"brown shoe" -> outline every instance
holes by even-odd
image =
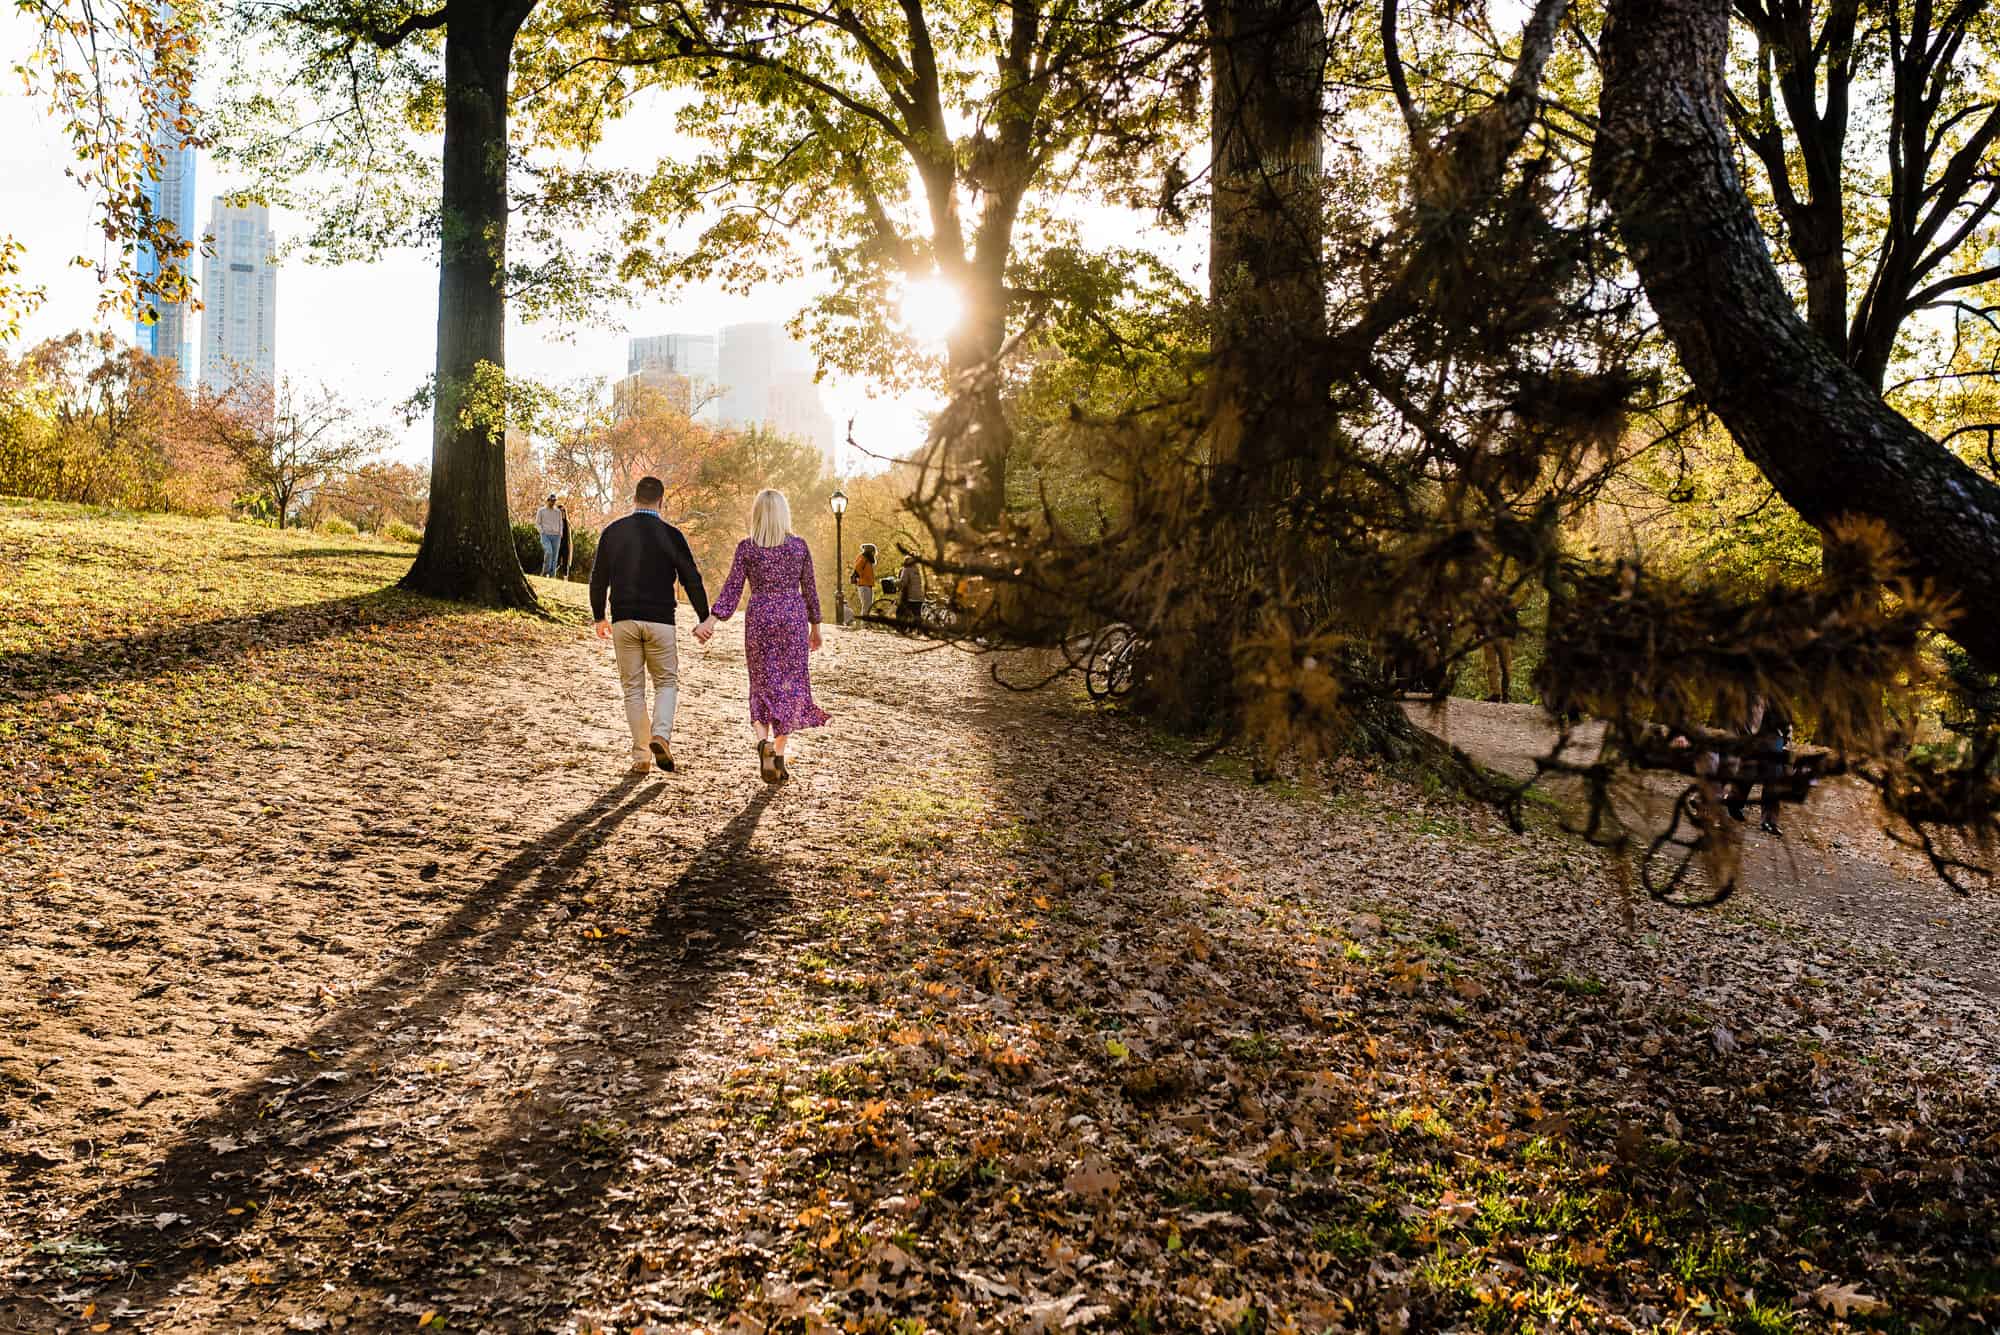
[[[761,776],[766,783],[774,785],[783,781],[781,764],[770,741],[760,740],[758,744],[758,753]]]
[[[670,773],[675,771],[676,767],[668,741],[656,735],[651,738],[649,745],[656,765],[659,770]]]
[[[775,763],[780,782],[788,782],[790,777],[788,765],[784,753],[774,752]]]

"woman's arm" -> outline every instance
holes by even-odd
[[[710,619],[716,621],[727,620],[736,610],[741,598],[747,575],[747,558],[751,540],[746,538],[736,547],[730,572],[718,596],[710,607]]]
[[[821,621],[822,615],[821,603],[816,588],[816,577],[813,558],[809,545],[800,539],[803,554],[800,581],[800,590],[805,603],[808,620],[815,625]]]

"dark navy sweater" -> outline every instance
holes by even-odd
[[[612,619],[674,623],[676,603],[674,587],[677,578],[685,589],[698,621],[709,617],[709,602],[690,547],[681,531],[651,512],[633,512],[607,525],[599,537],[590,584],[593,619],[606,620],[606,600],[609,593]]]

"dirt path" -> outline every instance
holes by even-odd
[[[628,776],[608,655],[583,639],[301,731],[282,748],[240,750],[121,821],[0,854],[0,880],[32,890],[0,908],[0,1330],[511,1330],[882,1329],[916,1309],[936,1328],[1022,1330],[1110,1324],[1238,1330],[1252,1308],[1312,1330],[1345,1324],[1358,1301],[1406,1322],[1475,1302],[1481,1275],[1428,1279],[1367,1230],[1392,1227],[1411,1258],[1429,1246],[1379,1185],[1366,1215],[1315,1144],[1462,1124],[1497,1153],[1577,1128],[1706,1126],[1750,1192],[1754,1162],[1783,1177],[1839,1116],[1912,1125],[1911,1101],[1877,1080],[1921,1088],[1928,1142],[1976,1143],[1992,1080],[1991,1007],[1969,977],[1915,977],[1896,963],[1935,942],[1870,953],[1781,898],[1762,917],[1628,909],[1597,858],[1547,834],[1514,840],[1486,815],[1364,782],[1333,795],[1274,792],[1189,768],[1126,723],[991,686],[983,663],[870,632],[832,634],[815,674],[837,726],[801,745],[794,784],[774,794],[756,781],[744,721],[739,639],[731,628],[708,651],[685,651],[679,776]],[[1852,1153],[1889,1158],[1857,1191],[1982,1191],[1983,1163],[1942,1189],[1866,1128]],[[1733,1120],[1752,1083],[1799,1143]],[[1437,1182],[1405,1189],[1436,1209]]]

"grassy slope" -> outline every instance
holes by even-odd
[[[216,745],[284,730],[288,723],[346,697],[391,698],[500,646],[564,634],[562,619],[484,612],[404,594],[392,587],[409,563],[411,548],[378,539],[275,531],[257,526],[0,498],[0,775],[0,831],[65,818],[83,804],[146,791],[168,775],[189,774]]]

